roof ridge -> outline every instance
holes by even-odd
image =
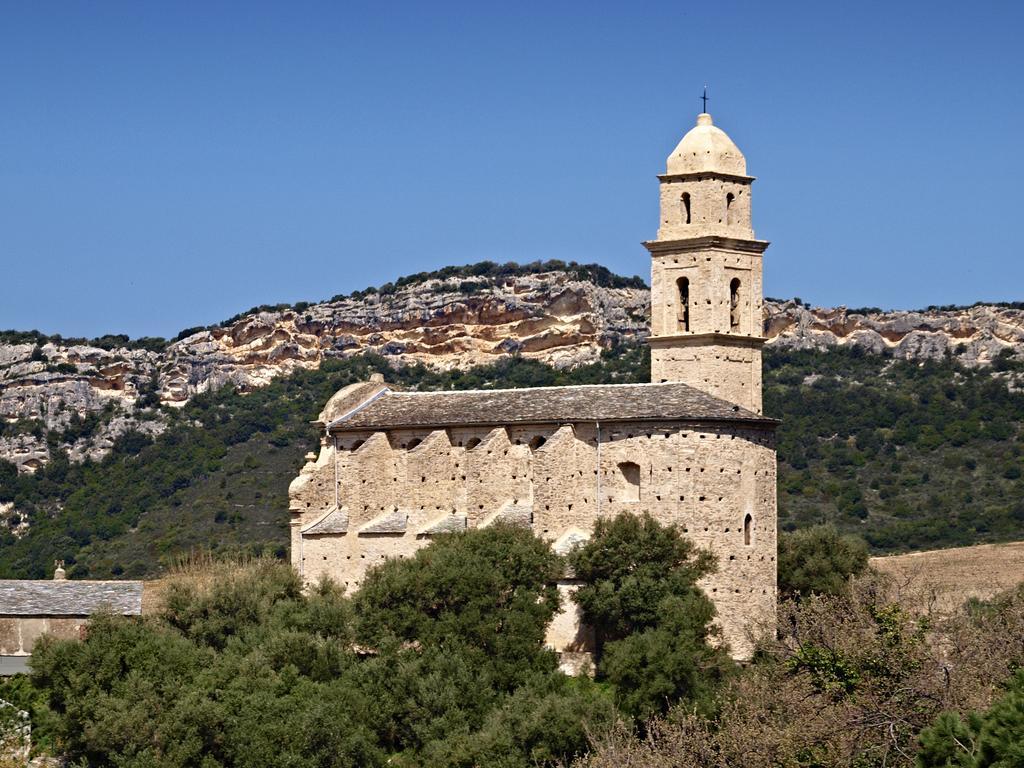
[[[491,393],[575,389],[594,388],[629,387],[648,387],[681,386],[686,387],[702,395],[717,399],[722,399],[682,382],[633,382],[631,383],[584,384],[549,385],[534,387],[509,387],[494,389],[479,389],[417,390],[388,390],[391,395],[442,395],[478,393]]]

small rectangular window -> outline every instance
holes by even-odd
[[[638,464],[631,462],[624,462],[618,464],[621,481],[621,489],[620,500],[624,502],[640,502],[640,468]]]

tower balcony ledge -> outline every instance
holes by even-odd
[[[748,184],[756,180],[756,177],[743,175],[733,174],[717,171],[706,170],[672,174],[670,173],[662,174],[658,174],[657,178],[662,182],[685,181],[699,181],[707,179],[716,179]]]
[[[678,346],[718,344],[740,346],[761,346],[767,342],[767,337],[721,332],[711,332],[709,333],[692,333],[661,335],[649,335],[646,340],[649,345],[653,346],[674,345]]]
[[[718,249],[761,255],[769,245],[769,241],[733,237],[722,235],[705,235],[700,237],[666,240],[643,241],[643,246],[653,255],[667,254]]]

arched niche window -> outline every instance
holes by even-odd
[[[477,437],[474,437],[467,441],[466,446],[465,445],[466,450],[471,450],[480,444],[481,440]]]
[[[361,439],[354,441],[350,447],[350,451],[355,451],[359,449],[363,445],[365,441]]]
[[[640,498],[640,468],[638,464],[631,462],[623,462],[618,464],[618,468],[621,478],[621,489],[620,500],[626,502],[639,502]]]
[[[735,200],[734,194],[730,192],[726,196],[726,222],[728,226],[734,224],[734,217],[733,204]]]
[[[681,198],[681,213],[684,224],[691,224],[691,198],[689,192],[683,192]]]
[[[410,450],[416,447],[422,443],[422,439],[418,438],[412,438],[407,445],[407,449]]]
[[[679,329],[685,332],[690,331],[690,311],[689,280],[685,277],[681,277],[676,280],[679,305],[678,306],[678,321]]]
[[[750,546],[752,541],[752,534],[753,520],[752,515],[748,513],[745,515],[743,525],[743,537],[745,546]]]
[[[740,306],[741,298],[741,281],[737,278],[733,278],[730,283],[730,328],[734,330],[739,328],[741,310]]]
[[[545,436],[537,435],[530,440],[529,445],[531,450],[535,451],[545,444],[546,440]]]

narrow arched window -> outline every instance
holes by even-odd
[[[681,211],[684,223],[689,224],[691,223],[691,200],[689,192],[683,192],[681,199]]]
[[[638,464],[631,462],[623,462],[618,464],[618,468],[621,476],[621,491],[620,500],[626,502],[638,502],[640,499],[640,468]]]
[[[679,300],[677,320],[678,320],[679,329],[687,333],[690,329],[690,321],[689,308],[690,304],[689,291],[689,280],[685,276],[677,279],[678,302]]]
[[[734,222],[734,214],[732,208],[735,198],[734,194],[730,192],[726,197],[726,221],[727,225],[732,225]]]
[[[741,294],[740,296],[741,283],[738,278],[733,278],[730,283],[730,328],[735,330],[739,328],[740,324],[740,311]]]
[[[747,546],[751,545],[753,521],[752,515],[748,513],[745,516],[743,526],[744,545]]]

